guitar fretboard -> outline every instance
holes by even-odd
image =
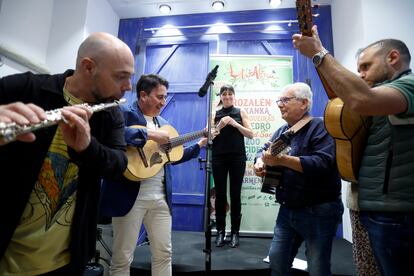
[[[185,143],[201,137],[205,137],[207,134],[208,133],[204,130],[200,130],[195,132],[182,135],[170,139],[170,143],[163,145],[162,146],[162,147],[167,148],[173,148],[177,146],[181,145]]]

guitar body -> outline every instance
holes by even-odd
[[[343,179],[353,182],[357,182],[360,164],[368,133],[368,129],[370,124],[370,117],[360,115],[352,111],[344,104],[342,100],[338,98],[335,98],[329,101],[325,109],[324,119],[325,121],[325,127],[330,135],[335,139],[336,147],[336,154],[338,169]]]
[[[148,140],[144,147],[142,149],[143,154],[140,154],[138,147],[128,146],[126,154],[128,159],[128,163],[127,170],[123,173],[129,180],[138,181],[152,177],[158,173],[163,167],[167,163],[178,161],[183,157],[184,151],[183,145],[179,145],[168,150],[154,141]],[[159,129],[169,132],[170,139],[179,136],[178,132],[170,125],[164,125]],[[129,126],[136,128],[146,128],[143,126]]]
[[[280,181],[282,176],[282,167],[278,166],[266,166],[265,171],[266,169],[266,173],[262,180],[262,185],[261,192],[271,194],[275,194],[276,192],[276,187],[280,185]]]
[[[282,166],[265,166],[265,174],[262,179],[262,185],[261,192],[271,194],[276,194],[276,187],[279,186],[282,175]],[[275,156],[279,156],[283,154],[287,154],[291,149],[289,146],[290,141],[293,135],[293,132],[285,132],[275,141],[271,144],[270,149],[271,154]]]

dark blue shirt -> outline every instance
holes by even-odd
[[[303,169],[303,173],[284,167],[282,167],[282,176],[280,184],[276,190],[276,200],[282,205],[292,208],[299,208],[337,200],[340,195],[341,182],[336,163],[334,139],[326,132],[322,119],[318,118],[312,118],[314,119],[296,133],[290,141],[290,145],[291,149],[289,155],[299,157]],[[271,141],[275,141],[284,132],[290,127],[286,124],[278,129],[272,136]],[[256,157],[260,157],[263,150],[266,150],[270,146],[266,144],[263,148],[259,150]]]

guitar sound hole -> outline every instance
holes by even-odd
[[[162,156],[157,152],[153,154],[150,159],[150,166],[152,167],[153,165],[162,163]]]

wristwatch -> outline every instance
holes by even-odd
[[[315,67],[316,67],[320,66],[321,62],[322,64],[323,58],[330,52],[324,48],[319,52],[317,53],[312,57],[312,61]]]

